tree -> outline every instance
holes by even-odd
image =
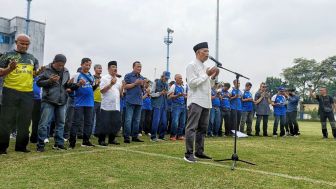
[[[327,58],[319,63],[313,59],[309,60],[304,58],[300,58],[294,59],[294,66],[287,68],[283,69],[283,75],[286,81],[288,81],[289,85],[295,86],[295,88],[306,102],[309,98],[307,93],[310,85],[314,91],[319,87],[326,86],[334,81],[335,81],[336,72],[334,68],[336,65],[336,56]]]
[[[287,83],[280,78],[274,77],[267,77],[265,82],[268,88],[268,90],[271,94],[272,95],[276,94],[277,92],[277,88],[281,86],[286,87],[287,87]]]

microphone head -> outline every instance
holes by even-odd
[[[208,58],[212,60],[214,60],[214,58],[213,57],[209,55]]]

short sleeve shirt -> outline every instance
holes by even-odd
[[[242,92],[238,89],[233,88],[231,92],[231,95],[232,97],[236,95],[237,93],[239,96],[240,97],[233,99],[231,99],[231,109],[241,111],[242,109],[242,102],[241,100]]]
[[[279,95],[277,94],[273,96],[271,100],[273,100],[271,101],[275,103],[278,104],[273,106],[274,110],[274,115],[277,116],[281,116],[286,115],[286,99],[283,95]]]
[[[251,101],[247,101],[249,102],[242,102],[242,111],[244,112],[248,112],[253,111],[253,102]],[[252,98],[252,93],[249,91],[244,91],[243,96],[242,98],[245,99]]]
[[[15,60],[17,64],[17,68],[4,77],[4,81],[3,86],[4,87],[16,90],[22,92],[32,92],[33,90],[33,76],[34,72],[38,69],[39,65],[38,61],[32,54],[26,53],[22,53],[15,51],[11,51],[6,53],[0,57],[0,67],[3,68],[9,67],[8,66],[11,60]]]
[[[86,74],[82,73],[76,73],[74,79],[74,80],[77,84],[81,78],[82,79],[86,82],[83,86],[80,86],[75,92],[75,107],[93,107],[94,105],[94,99],[93,90],[92,86],[94,82],[94,77],[89,73]]]
[[[120,111],[120,93],[122,84],[121,79],[117,78],[116,77],[117,80],[115,84],[107,91],[106,92],[101,94],[102,99],[101,104],[101,109],[108,111],[110,111],[115,110]],[[109,73],[101,78],[100,89],[102,89],[109,85],[112,79],[112,77]]]
[[[142,100],[142,86],[138,86],[140,85],[133,87],[134,88],[127,89],[125,99],[126,102],[135,105],[142,105],[143,101]],[[125,75],[124,80],[126,83],[127,84],[131,84],[135,82],[138,79],[144,80],[144,78],[139,74],[137,74],[133,72],[132,72]]]

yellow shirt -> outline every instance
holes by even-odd
[[[38,67],[38,62],[36,58],[32,55],[28,53],[21,53],[14,51],[13,51],[3,55],[0,59],[0,67],[5,68],[7,67],[10,61],[11,60],[15,60],[17,63],[17,68],[4,77],[4,82],[3,86],[7,88],[8,88],[23,92],[29,92],[33,91],[33,77],[34,69],[35,71]]]
[[[102,100],[100,89],[100,87],[97,87],[95,91],[94,92],[94,101],[97,102],[101,102]]]

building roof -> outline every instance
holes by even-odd
[[[19,16],[16,16],[10,19],[6,18],[0,16],[0,19],[2,19],[10,21],[14,19],[21,19],[25,20],[27,19]],[[30,22],[35,22],[41,24],[46,25],[46,23],[34,20],[31,20],[30,18]]]

